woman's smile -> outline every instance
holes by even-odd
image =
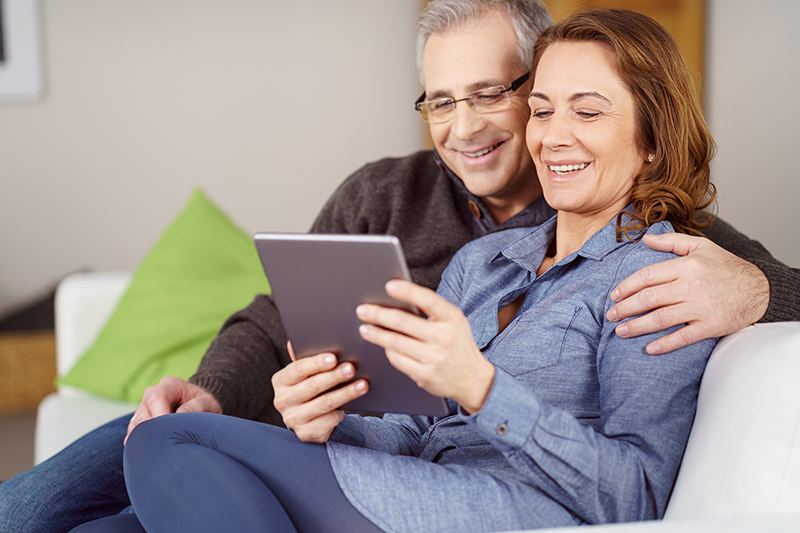
[[[591,162],[583,162],[579,163],[569,162],[561,162],[555,163],[545,162],[549,171],[559,177],[566,176],[572,177],[581,172],[589,166]]]

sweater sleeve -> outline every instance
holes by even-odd
[[[788,267],[773,257],[760,242],[750,239],[736,230],[726,222],[718,218],[704,233],[711,240],[723,248],[757,266],[766,276],[770,285],[770,302],[766,312],[759,322],[800,321],[800,269]]]
[[[188,381],[202,387],[214,395],[225,414],[283,426],[281,417],[273,405],[274,393],[271,383],[271,376],[291,361],[286,348],[287,336],[274,301],[268,295],[257,295],[249,306],[231,316],[224,324],[202,359],[195,374]],[[330,198],[311,228],[311,233],[363,233],[365,229],[358,225],[359,217],[355,214],[363,196],[354,185],[346,186],[354,180],[348,180]]]

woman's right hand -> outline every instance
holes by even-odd
[[[288,347],[293,362],[273,375],[272,380],[275,407],[282,416],[284,424],[296,434],[301,441],[320,443],[326,442],[334,430],[344,417],[341,407],[347,403],[365,394],[369,390],[366,380],[361,379],[335,390],[331,389],[352,379],[355,372],[354,366],[349,361],[338,365],[336,356],[331,353],[324,353],[296,360],[290,343]]]

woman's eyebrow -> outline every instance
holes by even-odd
[[[590,91],[592,92],[582,92],[576,93],[570,96],[569,101],[572,102],[579,100],[583,98],[596,98],[604,101],[610,104],[610,100],[601,94],[596,92]],[[537,92],[533,92],[529,94],[529,98],[536,98],[544,100],[550,103],[550,99],[545,94]]]
[[[596,98],[604,101],[610,104],[611,103],[609,99],[599,93],[593,91],[591,92],[582,92],[573,94],[568,100],[572,102],[585,98]]]

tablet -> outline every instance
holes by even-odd
[[[355,310],[360,303],[371,303],[417,311],[402,303],[388,297],[384,288],[386,282],[394,278],[411,279],[398,239],[394,236],[362,235],[257,233],[253,239],[272,290],[272,295],[297,358],[329,351],[336,353],[341,361],[351,361],[356,367],[356,379],[364,377],[370,384],[369,393],[345,405],[345,410],[378,413],[398,413],[441,416],[449,414],[445,400],[431,395],[421,389],[408,377],[390,365],[383,349],[363,340],[358,331],[361,321],[356,317]]]

